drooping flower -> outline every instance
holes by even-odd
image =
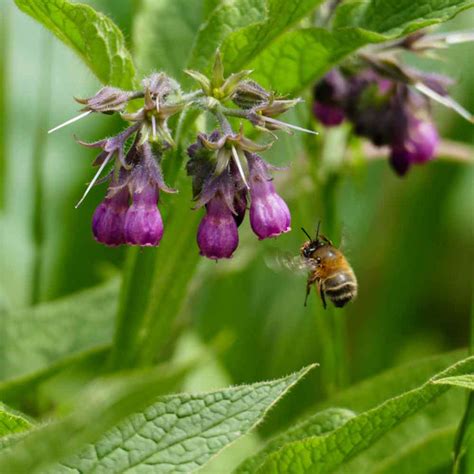
[[[344,111],[340,106],[328,104],[324,104],[316,101],[313,105],[313,112],[315,116],[324,126],[329,127],[337,126],[341,124],[345,119],[345,115]]]
[[[231,258],[239,243],[239,239],[236,220],[233,213],[222,194],[218,191],[206,204],[206,214],[201,221],[197,233],[197,241],[200,251],[200,255],[213,259]]]
[[[142,246],[158,246],[163,235],[163,221],[158,207],[159,193],[161,189],[167,192],[176,192],[165,184],[159,164],[160,157],[155,155],[150,144],[146,142],[134,150],[133,158],[134,162],[131,170],[122,180],[122,186],[126,185],[132,197],[132,204],[126,213],[124,227],[124,237],[127,244]]]
[[[269,165],[257,155],[253,154],[247,154],[249,164],[250,178],[250,193],[251,203],[249,212],[251,227],[260,240],[266,238],[275,237],[283,233],[290,231],[291,218],[289,209],[286,203],[276,192],[273,184],[269,175]]]
[[[125,243],[124,232],[124,228],[125,218],[129,203],[129,194],[127,189],[115,190],[111,189],[106,197],[95,210],[92,221],[92,228],[93,234],[96,240],[101,243],[110,246],[117,246]]]
[[[439,142],[439,135],[433,123],[427,120],[422,120],[412,116],[409,120],[404,135],[400,141],[394,141],[391,146],[390,163],[393,169],[401,176],[405,174],[412,164],[421,164],[434,158],[436,148]]]
[[[339,70],[336,68],[326,74],[315,86],[313,92],[314,96],[313,113],[318,120],[325,126],[330,127],[339,125],[345,120],[345,107],[347,99],[349,87],[346,79]]]

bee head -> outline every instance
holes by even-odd
[[[301,248],[301,255],[306,258],[310,258],[315,251],[316,251],[318,247],[316,242],[314,241],[306,241]]]
[[[313,239],[303,227],[302,230],[305,234],[310,240],[304,243],[301,249],[301,255],[306,258],[311,258],[316,250],[327,245],[332,245],[330,241],[319,233],[320,225],[320,221],[317,228],[316,237]]]

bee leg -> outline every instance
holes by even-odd
[[[323,307],[325,310],[327,306],[325,298],[324,291],[323,291],[321,283],[318,283],[318,291],[322,301]]]

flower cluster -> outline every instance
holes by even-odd
[[[336,126],[347,120],[352,122],[355,134],[368,138],[376,146],[390,146],[390,164],[399,175],[404,175],[413,164],[421,164],[433,158],[439,141],[437,130],[430,117],[429,101],[423,96],[409,87],[406,83],[386,78],[373,69],[367,68],[352,74],[345,74],[338,69],[331,70],[314,88],[314,115],[326,126]]]
[[[292,129],[303,130],[275,118],[298,103],[300,99],[285,99],[276,96],[248,78],[250,71],[243,71],[224,77],[221,58],[218,53],[210,79],[197,71],[185,71],[199,83],[200,89],[183,95],[178,83],[163,73],[156,73],[144,79],[139,90],[127,91],[112,87],[104,87],[89,99],[75,99],[84,106],[80,118],[91,113],[118,114],[130,124],[127,128],[115,136],[92,143],[78,142],[84,146],[101,150],[94,163],[98,170],[78,206],[95,184],[108,183],[106,197],[95,210],[92,221],[92,232],[97,241],[109,246],[127,245],[158,246],[163,236],[164,228],[158,205],[161,192],[175,192],[165,184],[161,167],[162,160],[175,145],[169,125],[169,118],[189,107],[209,113],[217,122],[220,128],[211,133],[198,133],[196,142],[188,148],[187,173],[191,176],[196,208],[204,207],[206,211],[197,231],[197,242],[201,255],[213,259],[230,258],[239,244],[238,228],[249,208],[251,227],[259,239],[274,237],[290,230],[290,212],[285,202],[276,192],[270,173],[274,168],[260,156],[273,143],[259,144],[245,137],[242,124],[238,133],[233,130],[228,117],[249,121],[256,129],[268,133],[271,139],[275,137],[275,131],[282,130],[290,133]],[[141,100],[141,105],[130,111],[129,101]]]
[[[404,38],[366,48],[350,61],[332,70],[314,86],[313,114],[322,124],[328,127],[336,126],[347,120],[352,124],[354,133],[367,138],[376,146],[388,146],[390,150],[390,164],[397,174],[404,176],[412,165],[424,163],[434,158],[439,141],[438,132],[431,118],[430,101],[434,101],[453,110],[470,122],[474,124],[474,116],[448,95],[448,88],[454,81],[443,75],[423,72],[403,63],[400,53],[406,51],[420,55],[464,41],[472,41],[472,34],[468,32],[445,33],[429,35],[424,32],[417,32]]]
[[[193,179],[193,193],[199,207],[205,206],[206,214],[199,225],[197,240],[201,255],[213,259],[230,258],[239,244],[238,228],[244,219],[248,202],[250,202],[249,214],[252,229],[259,239],[274,237],[290,230],[290,212],[285,202],[276,192],[269,173],[272,166],[265,162],[256,152],[263,151],[265,147],[252,142],[240,134],[221,134],[218,130],[209,135],[200,134],[196,142],[188,148],[189,159],[187,166],[188,173]]]

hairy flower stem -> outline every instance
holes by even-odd
[[[44,124],[48,123],[48,118],[50,110],[51,84],[52,44],[50,36],[45,36],[41,46],[43,62],[41,70],[41,74],[38,83],[38,104],[37,123],[33,146],[32,188],[33,192],[33,226],[32,230],[33,234],[34,250],[32,275],[31,302],[33,305],[39,302],[41,297],[41,282],[42,264],[44,240],[44,218],[43,214],[44,202],[44,189],[43,185],[44,175],[44,161],[47,135],[45,133]]]

